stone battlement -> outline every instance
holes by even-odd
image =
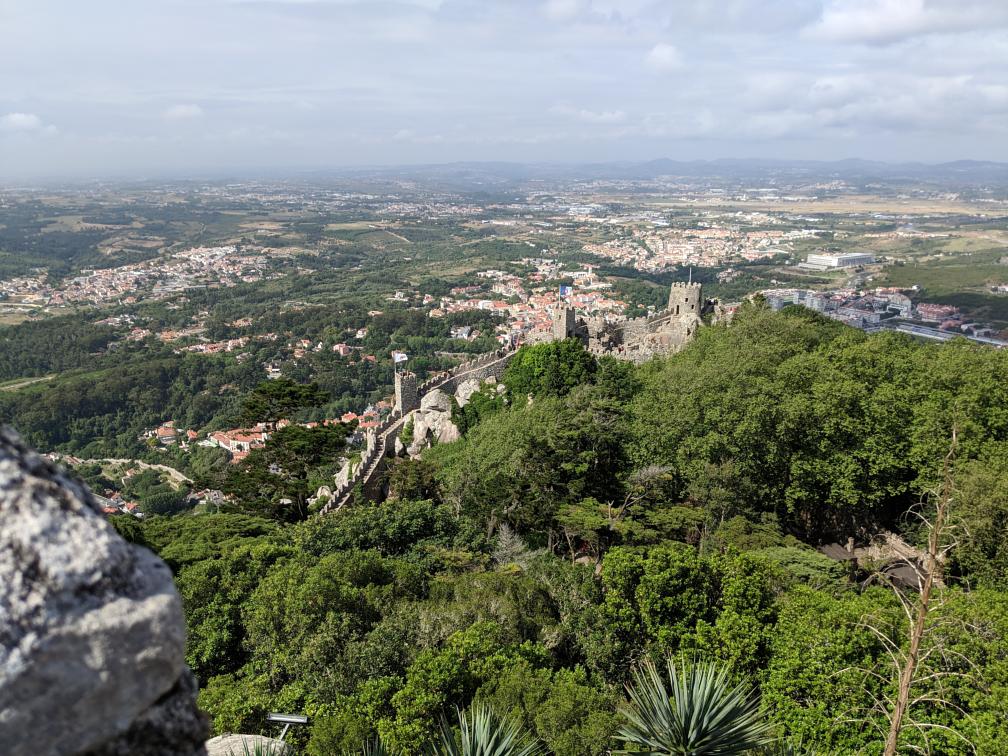
[[[350,502],[355,488],[360,485],[365,495],[376,497],[379,493],[381,478],[378,474],[386,457],[394,447],[395,437],[401,432],[411,411],[419,406],[424,396],[434,390],[441,389],[453,394],[460,381],[471,378],[486,379],[492,375],[499,380],[510,359],[514,356],[516,350],[503,348],[462,363],[446,373],[433,376],[417,387],[412,373],[396,373],[396,390],[397,407],[374,429],[369,431],[366,445],[359,463],[346,482],[335,488],[331,500],[322,508],[320,515],[337,511]],[[405,393],[401,376],[413,376],[411,380],[406,378]],[[412,403],[399,405],[400,400]]]
[[[599,318],[583,319],[572,319],[573,310],[567,308],[554,317],[552,333],[554,339],[575,337],[583,342],[591,354],[598,356],[607,355],[640,363],[655,355],[672,353],[682,348],[696,333],[705,304],[701,282],[675,282],[669,287],[668,306],[660,312],[615,323],[607,322]]]

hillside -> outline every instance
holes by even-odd
[[[895,592],[873,580],[870,562],[849,568],[815,549],[832,542],[866,545],[881,531],[895,532],[910,545],[925,545],[926,533],[909,510],[931,513],[954,427],[957,434],[952,511],[961,528],[930,623],[924,669],[942,683],[941,703],[919,701],[907,718],[945,729],[905,729],[904,742],[945,753],[996,753],[1004,740],[1008,603],[1004,524],[1008,508],[1008,354],[967,344],[925,345],[894,334],[868,336],[797,308],[774,314],[755,305],[742,309],[731,326],[710,327],[678,355],[637,368],[607,359],[597,361],[566,341],[526,349],[505,374],[508,402],[475,400],[455,413],[465,436],[392,467],[388,501],[351,505],[334,514],[286,526],[240,513],[117,520],[126,536],[153,547],[174,569],[189,624],[188,662],[201,680],[200,701],[219,732],[259,732],[268,710],[302,710],[314,724],[296,737],[311,755],[357,749],[375,734],[398,752],[415,753],[442,714],[479,700],[523,723],[554,755],[604,754],[613,746],[623,685],[640,659],[684,656],[720,661],[734,680],[756,684],[775,736],[819,753],[881,752],[896,678],[887,651],[907,644],[906,620]]]

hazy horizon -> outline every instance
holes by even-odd
[[[352,0],[175,0],[153,4],[106,0],[86,4],[41,0],[30,4],[0,1],[0,180],[200,176],[478,162],[579,164],[672,159],[871,160],[934,163],[958,160],[1008,160],[1008,4],[996,0],[811,0],[660,3],[643,0],[569,0],[356,2]]]

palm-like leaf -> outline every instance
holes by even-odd
[[[519,724],[507,719],[498,718],[488,707],[476,703],[469,712],[458,711],[459,733],[455,732],[446,720],[442,720],[439,734],[432,743],[427,746],[424,752],[426,756],[540,756],[543,752],[539,745]]]
[[[683,662],[679,668],[669,658],[667,679],[663,678],[653,663],[648,661],[635,671],[633,683],[627,686],[630,703],[621,708],[626,721],[616,738],[644,749],[618,753],[646,753],[655,756],[730,756],[743,753],[771,742],[767,735],[769,724],[762,717],[758,699],[751,687],[746,685],[730,686],[727,670],[710,663]]]
[[[390,756],[390,753],[380,738],[376,737],[371,740],[367,741],[363,744],[362,749],[351,752],[344,752],[343,756]]]
[[[289,746],[282,742],[270,741],[265,742],[261,740],[257,739],[250,744],[250,740],[242,739],[242,752],[236,752],[233,747],[229,749],[228,756],[282,756],[291,753]]]

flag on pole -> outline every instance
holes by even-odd
[[[559,290],[559,296],[562,298],[570,296],[572,292],[572,287],[568,285],[560,285]]]
[[[392,351],[392,357],[394,364],[397,364],[408,360],[408,355],[404,352]]]

